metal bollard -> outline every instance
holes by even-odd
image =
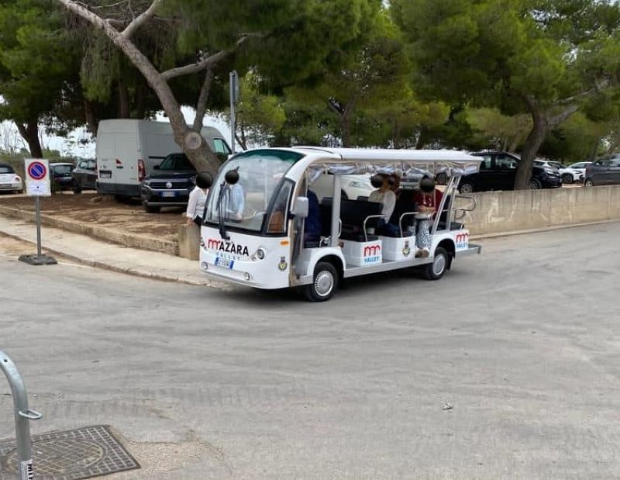
[[[34,472],[32,460],[32,452],[29,422],[31,420],[37,420],[41,418],[41,414],[28,408],[28,401],[26,388],[22,378],[14,363],[7,355],[0,351],[0,367],[4,373],[9,383],[12,393],[14,403],[14,407],[16,430],[16,441],[19,464],[19,480],[30,480],[34,479]]]

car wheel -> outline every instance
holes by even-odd
[[[572,174],[566,173],[562,175],[561,180],[562,178],[562,183],[567,184],[573,184],[574,182],[574,178]]]
[[[424,277],[428,280],[437,280],[441,278],[445,273],[449,266],[450,257],[447,251],[442,247],[437,247],[434,255],[433,262],[428,264],[423,267],[423,271]]]
[[[589,178],[584,181],[584,186],[587,187],[594,187],[592,179]]]
[[[161,207],[157,206],[152,206],[145,203],[143,203],[144,210],[148,213],[159,213],[161,209]]]
[[[74,194],[80,194],[82,193],[82,189],[79,183],[78,182],[74,182],[72,188]]]
[[[440,172],[442,173],[438,173],[435,177],[437,183],[441,185],[446,185],[448,180],[448,177],[446,173],[444,172]]]
[[[531,179],[529,183],[529,187],[531,190],[535,190],[543,188],[542,187],[541,183],[539,180],[535,179]]]
[[[473,193],[474,191],[474,185],[470,182],[465,182],[460,185],[459,190],[462,193]]]
[[[313,278],[313,282],[309,285],[305,286],[304,291],[305,298],[311,302],[321,302],[329,300],[333,295],[338,286],[338,273],[334,265],[328,262],[319,262],[315,268]]]

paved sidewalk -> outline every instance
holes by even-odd
[[[211,281],[199,271],[198,262],[166,254],[126,247],[97,240],[87,236],[73,233],[58,229],[44,226],[42,230],[42,248],[53,255],[57,255],[82,264],[133,275],[167,281],[220,288],[231,288],[224,284]],[[0,233],[16,239],[36,244],[36,228],[35,224],[0,216]],[[35,246],[32,253],[36,252]]]

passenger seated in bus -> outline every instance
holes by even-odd
[[[309,206],[308,215],[305,219],[304,224],[304,244],[309,247],[311,245],[320,242],[322,226],[320,207],[317,195],[313,191],[308,190],[307,195]]]
[[[393,190],[394,181],[390,182],[390,175],[379,174],[372,177],[371,182],[377,189],[371,192],[368,201],[378,203],[382,203],[383,207],[381,213],[384,217],[379,222],[378,233],[383,235],[398,236],[399,229],[397,225],[388,223],[394,211],[396,200],[396,196]]]
[[[424,177],[420,182],[420,190],[416,193],[414,198],[416,206],[416,210],[421,214],[416,217],[417,221],[416,245],[418,249],[415,256],[418,258],[427,258],[430,254],[431,240],[430,229],[434,218],[443,198],[443,193],[435,188],[435,181],[428,177]]]

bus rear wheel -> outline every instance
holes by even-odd
[[[338,286],[338,273],[334,265],[328,262],[319,262],[316,266],[314,271],[313,280],[311,284],[304,287],[304,295],[307,300],[313,302],[321,302],[329,300],[333,295]]]
[[[428,280],[439,280],[444,275],[446,271],[449,267],[450,261],[450,256],[446,250],[442,247],[437,247],[434,255],[433,262],[428,264],[423,267],[423,273],[424,277]]]

